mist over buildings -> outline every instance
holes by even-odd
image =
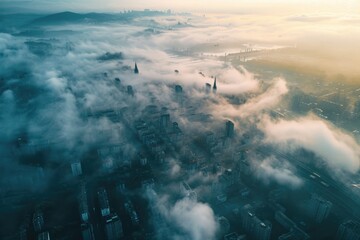
[[[90,220],[76,219],[75,239],[82,224],[93,224],[100,219],[116,222],[120,218],[126,239],[221,239],[230,232],[237,232],[255,239],[270,239],[271,225],[264,219],[269,217],[268,208],[279,214],[279,204],[288,203],[282,196],[292,193],[296,196],[310,196],[304,203],[321,200],[312,193],[322,194],[336,205],[329,189],[345,195],[336,208],[346,208],[346,217],[358,220],[358,210],[351,213],[344,205],[349,202],[349,209],[360,193],[350,185],[357,184],[360,157],[359,126],[360,107],[356,51],[337,66],[333,65],[336,57],[355,48],[359,32],[354,28],[354,40],[348,40],[347,35],[353,28],[340,26],[345,21],[357,21],[357,15],[345,19],[335,15],[295,15],[269,21],[267,16],[258,18],[254,15],[204,15],[145,10],[107,14],[63,12],[49,15],[45,14],[1,15],[0,22],[6,23],[0,29],[0,194],[4,208],[9,206],[23,208],[10,222],[15,226],[1,229],[0,236],[11,236],[25,220],[20,216],[36,214],[38,209],[51,216],[51,201],[65,191],[69,196],[64,205],[76,208],[78,199],[89,197]],[[338,34],[330,33],[332,41],[348,41],[345,47],[326,52],[333,47],[322,45],[323,35],[318,42],[314,32],[323,25],[340,27]],[[257,230],[246,228],[246,213],[257,215],[251,221],[263,227],[267,237],[261,238]],[[56,220],[38,231],[32,225],[27,236],[34,236],[45,230],[53,235],[70,234],[53,230]],[[299,215],[311,225],[319,216],[303,215],[290,202],[286,207],[296,209],[287,214]],[[305,240],[308,232],[314,236],[319,233],[304,226],[300,231]],[[274,227],[271,239],[278,239],[280,230],[289,230],[283,227]],[[108,236],[107,230],[96,227],[93,236]],[[334,213],[332,225],[340,223],[345,217]],[[333,57],[312,65],[326,53]],[[57,213],[60,219],[72,218],[65,212]],[[31,196],[31,203],[25,204],[24,196]],[[290,58],[302,51],[302,58]],[[315,24],[303,32],[308,23]],[[292,229],[297,229],[300,223],[294,223]],[[284,31],[290,26],[290,30],[286,36]],[[113,207],[102,207],[104,202]],[[8,217],[12,212],[4,211]]]

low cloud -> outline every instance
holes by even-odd
[[[288,93],[288,89],[286,83],[286,82],[283,78],[280,78],[276,79],[271,87],[263,93],[256,97],[252,99],[242,106],[241,107],[240,109],[242,117],[246,117],[255,113],[261,112],[261,111],[270,109],[277,105],[282,99],[283,96],[287,93]]]
[[[215,220],[214,214],[211,208],[206,204],[195,202],[188,199],[184,199],[177,202],[171,209],[169,213],[170,219],[185,232],[189,239],[197,240],[208,239],[215,239],[215,235],[217,227],[217,224]]]
[[[243,119],[250,119],[255,117],[260,119],[262,115],[261,113],[265,111],[269,110],[273,108],[281,101],[283,97],[288,91],[287,87],[286,82],[283,78],[276,78],[266,91],[260,94],[249,99],[246,103],[239,105],[234,105],[227,102],[226,100],[222,99],[222,102],[213,106],[213,110],[214,114],[219,116],[232,118]]]
[[[166,239],[183,240],[188,239],[197,240],[201,240],[205,239],[212,240],[216,239],[216,234],[218,230],[218,224],[216,221],[214,213],[210,206],[207,204],[195,201],[188,198],[184,198],[179,200],[172,204],[167,196],[159,197],[154,191],[150,190],[148,194],[149,199],[154,211],[160,214],[160,219],[164,219],[169,227],[167,230],[159,228],[157,228],[158,236],[161,239]],[[153,220],[153,224],[158,224],[154,218]]]
[[[292,167],[289,163],[279,160],[274,157],[269,157],[256,163],[256,174],[258,178],[266,183],[273,181],[279,184],[288,186],[296,188],[302,185],[302,180],[293,172]]]
[[[233,67],[228,67],[227,69],[220,71],[219,70],[220,74],[216,77],[218,77],[218,83],[219,93],[227,95],[236,95],[250,92],[259,91],[259,81],[255,78],[254,74],[251,73],[245,69],[246,68],[241,67],[241,72]]]
[[[313,22],[326,21],[330,20],[335,19],[336,16],[329,14],[302,14],[300,15],[296,15],[290,16],[286,18],[288,21],[292,21],[307,22]]]
[[[311,151],[321,158],[334,170],[341,170],[353,173],[357,172],[359,168],[360,154],[360,146],[351,136],[337,129],[321,120],[308,117],[295,120],[285,120],[275,121],[265,118],[259,127],[265,132],[265,142],[278,146],[289,151],[302,148]]]

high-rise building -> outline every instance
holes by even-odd
[[[243,228],[248,232],[250,232],[252,231],[253,219],[255,216],[255,212],[253,208],[250,204],[246,204],[241,210],[241,220]]]
[[[140,220],[137,213],[134,208],[133,204],[132,204],[131,200],[129,200],[125,202],[124,206],[127,213],[130,217],[132,225],[133,224],[134,225],[138,225],[140,221]]]
[[[129,96],[134,96],[134,91],[132,86],[130,85],[128,85],[127,88],[127,94],[131,95]]]
[[[331,202],[324,199],[316,194],[313,194],[309,203],[309,212],[311,217],[318,223],[322,223],[328,216],[330,212],[332,207],[332,203]]]
[[[50,240],[50,236],[49,232],[43,232],[39,234],[37,238],[37,240]]]
[[[197,198],[197,193],[193,190],[191,188],[187,183],[183,181],[183,182],[180,183],[180,191],[184,197],[185,197],[192,200],[196,200]]]
[[[225,136],[228,138],[232,138],[234,135],[234,123],[232,121],[228,120],[227,119],[225,126]]]
[[[177,103],[178,101],[179,106],[182,107],[183,107],[183,103],[184,103],[183,99],[184,97],[183,90],[182,86],[178,85],[176,85],[175,88],[175,99]]]
[[[240,236],[235,232],[231,232],[233,233],[230,233],[224,236],[224,240],[239,240],[240,238]]]
[[[180,85],[176,85],[175,88],[176,95],[177,94],[181,94],[183,91],[182,87]]]
[[[170,125],[170,115],[166,113],[167,114],[162,114],[160,117],[160,125],[161,129],[167,129]]]
[[[336,240],[360,240],[360,223],[352,220],[350,220],[341,224],[338,229],[336,236]]]
[[[275,220],[279,223],[280,223],[281,226],[288,230],[294,227],[296,224],[282,212],[280,211],[276,211],[275,214]]]
[[[205,91],[208,95],[210,93],[211,89],[211,84],[210,83],[206,83],[205,86]]]
[[[278,237],[278,240],[309,240],[310,238],[310,236],[305,232],[298,227],[296,226],[295,226],[287,233],[283,234]]]
[[[152,189],[153,191],[155,184],[154,179],[150,178],[152,179],[149,179],[142,181],[142,189],[146,191],[147,190]]]
[[[43,214],[40,210],[36,210],[33,216],[33,225],[35,232],[41,232],[43,230],[44,226],[44,221]]]
[[[269,240],[270,238],[272,227],[271,223],[267,221],[262,221],[255,215],[255,211],[251,205],[247,204],[241,210],[241,217],[242,225],[245,231],[255,240]]]
[[[27,240],[28,238],[28,228],[26,224],[24,224],[20,227],[19,232],[19,240]]]
[[[81,185],[80,193],[79,198],[79,206],[80,216],[83,222],[87,222],[89,219],[89,212],[88,207],[87,194],[86,190],[85,185]]]
[[[219,183],[220,183],[223,190],[224,191],[234,184],[237,183],[238,183],[238,179],[240,175],[239,174],[238,172],[235,172],[231,169],[226,169],[223,174],[222,173],[219,177]]]
[[[81,225],[81,229],[82,239],[85,240],[92,240],[96,239],[94,237],[93,228],[91,224],[89,223],[82,223]]]
[[[105,229],[107,240],[118,240],[122,238],[123,236],[123,229],[121,221],[118,216],[117,214],[112,214],[108,216],[107,216],[105,220]]]
[[[73,176],[80,176],[82,174],[82,170],[81,163],[77,161],[78,162],[74,162],[71,164],[71,168]]]
[[[141,154],[137,155],[139,156],[139,162],[141,166],[143,166],[147,165],[148,161],[147,157],[145,156],[147,155]]]
[[[254,226],[253,235],[256,240],[269,240],[270,238],[272,226],[270,222],[266,221],[264,222],[255,216],[254,221]]]
[[[217,87],[216,76],[214,79],[213,89],[213,93],[216,93],[217,89]]]
[[[135,63],[134,72],[135,74],[139,74],[139,70],[136,62]]]
[[[103,217],[109,215],[110,213],[110,208],[107,193],[105,189],[103,188],[101,188],[98,192],[98,198],[100,206],[101,214]]]

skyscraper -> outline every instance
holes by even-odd
[[[177,94],[182,94],[183,90],[181,86],[180,85],[176,85],[175,88],[176,95]]]
[[[88,202],[86,188],[84,184],[82,184],[81,187],[79,198],[79,206],[80,216],[82,220],[82,221],[87,222],[89,219],[89,217]]]
[[[72,163],[71,162],[71,167],[73,176],[78,176],[82,175],[82,171],[81,162],[77,161]]]
[[[241,213],[241,219],[243,228],[248,232],[250,232],[252,231],[253,219],[255,217],[255,213],[253,207],[250,205],[248,204],[243,207],[242,206]]]
[[[139,70],[136,62],[135,63],[134,73],[136,74],[139,74]]]
[[[263,222],[255,215],[255,211],[251,205],[247,204],[241,210],[241,217],[242,225],[246,232],[253,238],[250,239],[261,240],[269,240],[270,238],[272,227],[271,223],[267,221]]]
[[[180,104],[178,105],[182,107],[183,105],[183,90],[182,86],[178,85],[176,85],[175,88],[175,97],[176,101]]]
[[[92,240],[96,239],[94,237],[93,228],[91,224],[89,223],[83,223],[82,225],[81,223],[81,227],[82,239],[85,240]]]
[[[224,236],[224,240],[239,240],[240,238],[238,234],[235,232],[231,232],[233,233],[230,233]]]
[[[134,96],[134,91],[132,86],[130,85],[128,85],[127,88],[127,94],[131,95],[129,96]]]
[[[33,225],[35,232],[39,232],[43,229],[44,225],[44,221],[43,214],[40,210],[36,210],[36,211],[33,216]]]
[[[160,117],[160,125],[161,129],[167,129],[170,125],[170,115],[167,113],[163,114]]]
[[[101,213],[101,214],[103,217],[109,215],[110,213],[110,208],[107,193],[105,189],[103,188],[101,188],[98,192],[98,197],[100,205]]]
[[[229,120],[226,121],[225,130],[225,136],[228,138],[232,138],[234,135],[234,123]]]
[[[108,216],[107,216],[105,220],[105,229],[106,235],[108,240],[118,240],[122,238],[123,236],[123,229],[121,221],[119,218],[117,214],[112,214]]]
[[[210,93],[211,89],[211,84],[210,83],[206,83],[205,86],[205,93],[208,94]]]
[[[39,234],[37,238],[37,240],[50,240],[50,237],[49,232],[43,232]]]
[[[215,76],[213,87],[213,93],[216,93],[217,89],[217,85],[216,78]]]
[[[271,231],[272,227],[271,223],[267,221],[264,222],[259,219],[260,218],[255,217],[254,220],[254,232],[253,234],[255,239],[260,240],[269,240],[270,238]]]
[[[338,229],[336,237],[336,240],[359,240],[360,238],[360,223],[350,220],[341,224]]]
[[[313,194],[309,204],[309,209],[310,215],[317,223],[321,223],[326,219],[330,212],[332,205],[332,203],[322,198],[316,194]]]

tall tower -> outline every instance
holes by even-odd
[[[104,217],[110,215],[110,207],[106,190],[103,188],[101,188],[98,192],[98,199],[100,204],[101,214]]]
[[[213,93],[216,93],[217,89],[216,78],[215,76],[213,87]]]
[[[340,225],[337,232],[336,239],[337,240],[355,240],[360,239],[360,223],[356,222],[352,220],[348,220]]]
[[[332,207],[332,203],[331,202],[326,200],[315,194],[313,194],[311,199],[309,203],[309,209],[310,215],[317,223],[321,223],[326,219],[330,212]]]
[[[227,120],[225,126],[225,136],[228,138],[232,138],[234,135],[234,123],[229,120]]]
[[[105,221],[105,229],[106,235],[108,240],[117,240],[122,238],[123,236],[123,229],[121,221],[117,214],[115,214],[117,213],[106,216]]]
[[[43,230],[44,226],[44,222],[43,213],[38,209],[37,209],[34,214],[33,217],[33,225],[35,232],[41,232]]]
[[[261,221],[255,214],[254,208],[250,205],[248,204],[244,206],[243,206],[240,213],[241,217],[242,225],[244,229],[252,238],[252,239],[259,240],[269,240],[270,238],[272,227],[271,223],[269,221],[265,221],[265,222]]]
[[[89,223],[82,223],[81,225],[82,239],[85,240],[92,240],[96,239],[94,237],[93,228],[91,224]]]
[[[254,227],[254,231],[253,236],[254,234],[255,239],[262,240],[269,240],[270,238],[272,227],[271,223],[268,221],[263,222],[259,219],[257,217],[253,219],[256,221],[254,221],[255,225]]]
[[[134,72],[135,74],[139,74],[139,72],[138,67],[136,62],[135,61],[135,65]]]
[[[170,123],[170,115],[166,113],[164,115],[163,113],[160,117],[160,125],[161,129],[165,130],[169,127]]]
[[[208,94],[211,92],[211,84],[210,83],[206,83],[205,86],[205,93]]]

